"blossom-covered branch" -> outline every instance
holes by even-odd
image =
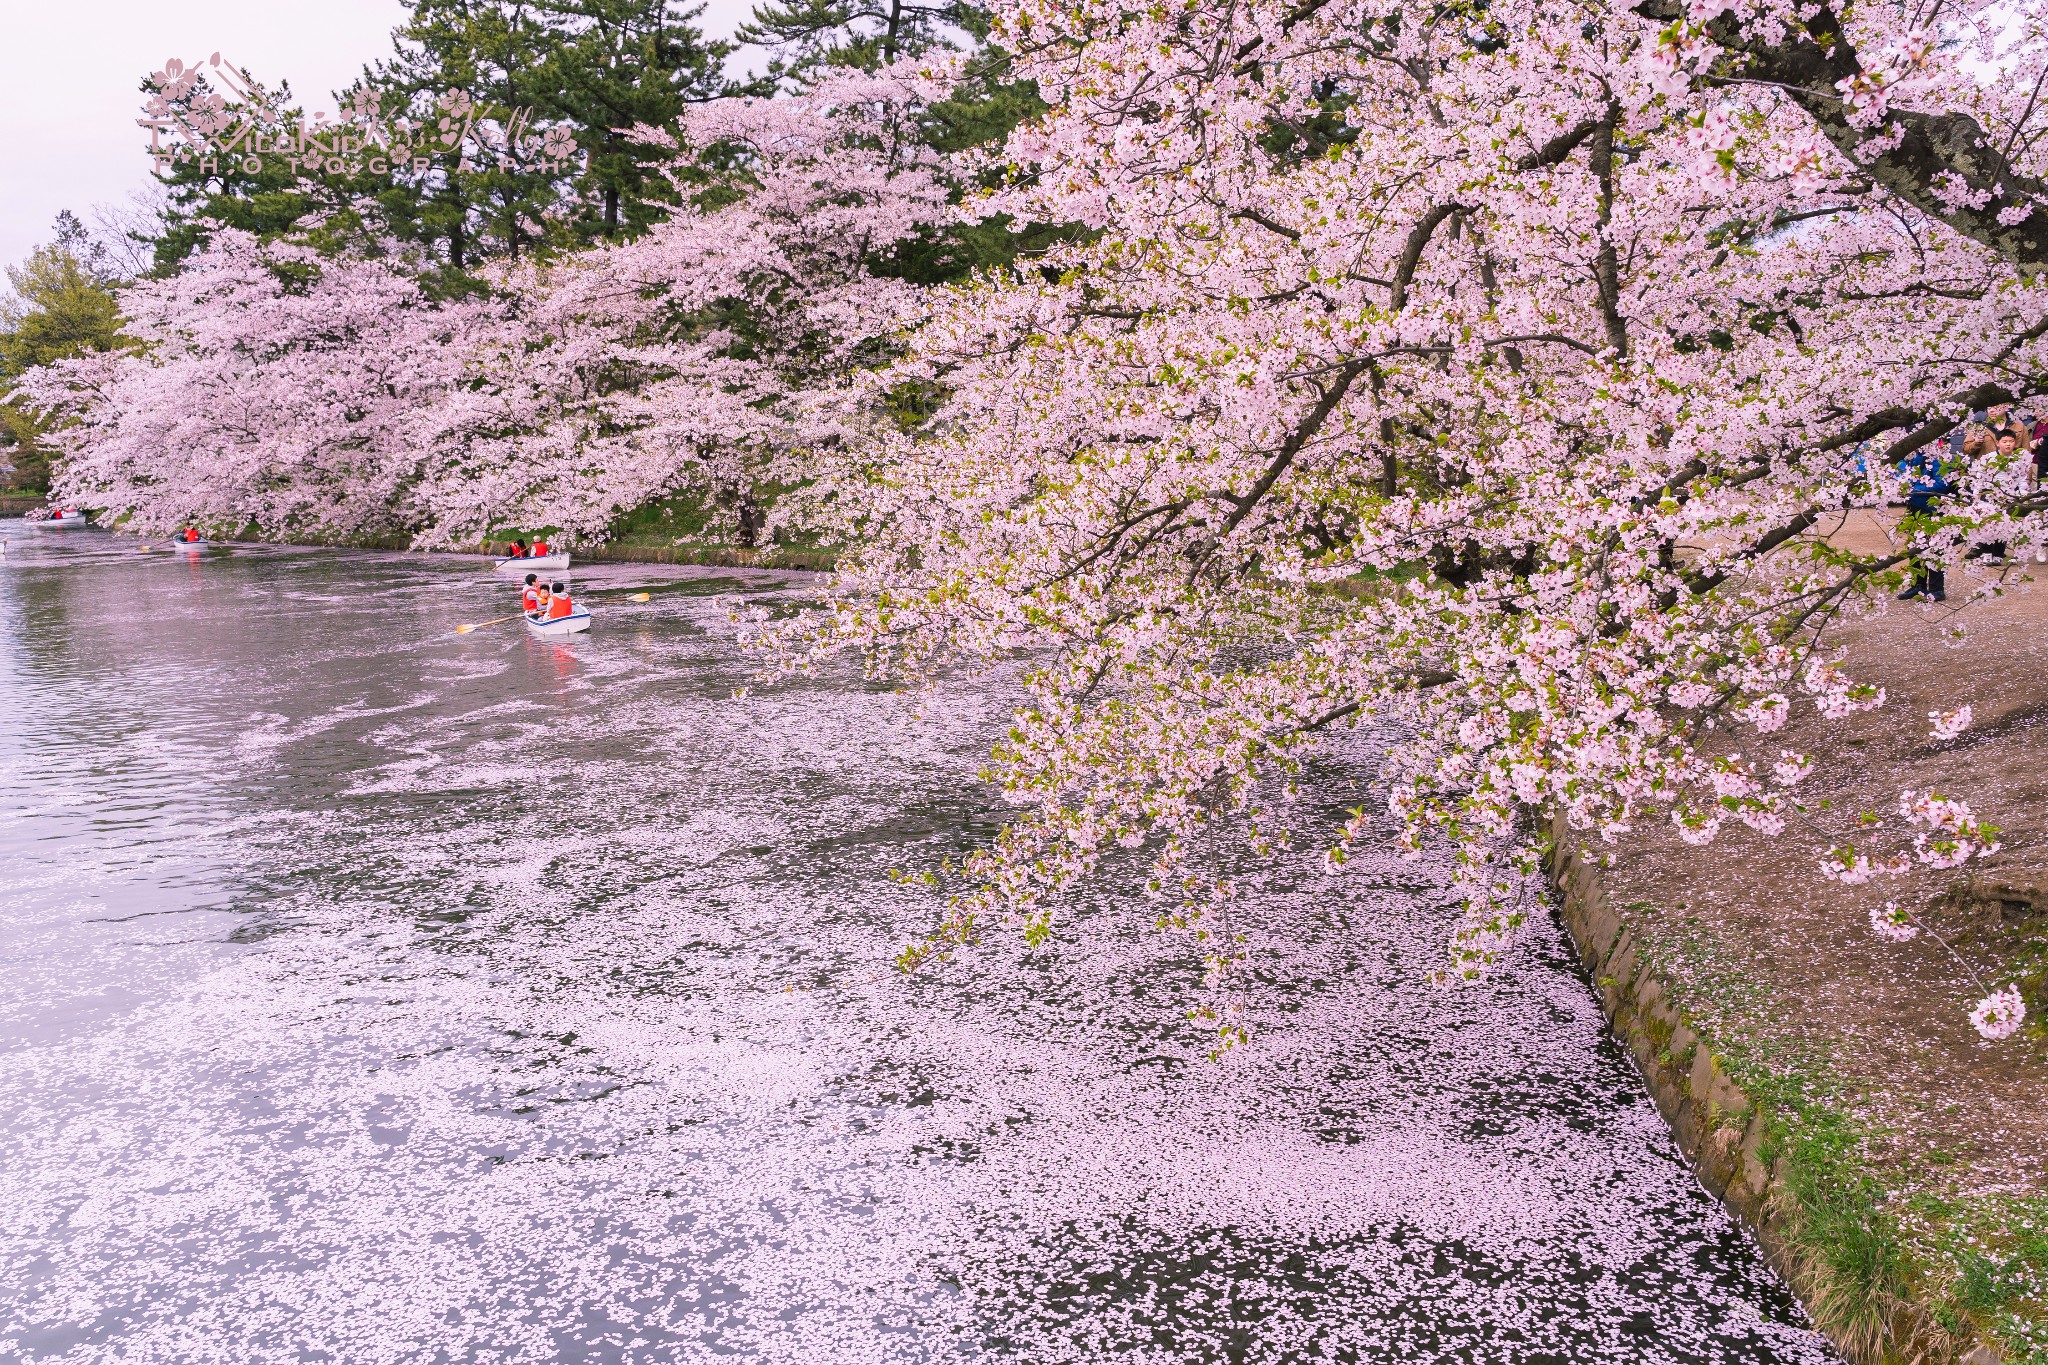
[[[1094,229],[1026,272],[944,294],[893,378],[943,387],[949,399],[922,430],[881,429],[827,477],[833,530],[854,544],[843,600],[809,620],[761,629],[787,667],[857,647],[878,671],[914,679],[964,662],[1030,658],[1030,698],[991,767],[1020,817],[974,860],[934,947],[1015,916],[1033,939],[1049,931],[1063,892],[1117,847],[1148,851],[1147,887],[1204,940],[1219,991],[1236,971],[1229,894],[1188,861],[1199,835],[1230,829],[1253,850],[1277,848],[1295,768],[1335,721],[1398,733],[1380,800],[1401,843],[1451,840],[1469,913],[1453,942],[1452,974],[1481,971],[1520,920],[1539,807],[1598,839],[1659,819],[1700,843],[1731,823],[1783,838],[1803,757],[1755,747],[1803,701],[1836,718],[1882,704],[1828,649],[1827,628],[1880,592],[1991,541],[2036,544],[2044,530],[2021,463],[1992,453],[1955,468],[1940,506],[1906,519],[1897,553],[1859,557],[1818,535],[1827,513],[1900,501],[1903,459],[1963,419],[1972,401],[2048,393],[2042,274],[1820,142],[1797,93],[1767,82],[1695,82],[1704,67],[1653,22],[1599,5],[1495,4],[1482,14],[1398,3],[1253,4],[1158,13],[1018,0],[996,10],[996,30],[1054,106],[1009,139],[1010,177],[976,208]],[[1949,52],[1929,52],[1913,105],[2010,116],[2015,187],[2041,174],[2040,112],[1984,95]],[[1375,822],[1359,814],[1334,833],[1332,866]]]

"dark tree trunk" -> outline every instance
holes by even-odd
[[[757,546],[761,529],[765,521],[765,515],[756,501],[751,486],[740,489],[736,497],[736,516],[740,545],[750,549]]]

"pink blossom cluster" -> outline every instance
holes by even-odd
[[[1802,681],[1806,690],[1813,695],[1816,707],[1828,718],[1837,719],[1881,707],[1886,699],[1883,687],[1853,682],[1835,664],[1816,661],[1807,671]]]
[[[1465,910],[1445,975],[1482,972],[1526,918],[1542,813],[1602,842],[1668,819],[1688,842],[1806,828],[1789,791],[1809,765],[1773,742],[1803,691],[1826,723],[1882,707],[1886,693],[1838,655],[1833,628],[1988,543],[2048,543],[2048,504],[2017,465],[1958,458],[1948,492],[1883,551],[1852,552],[1826,540],[1835,517],[1900,501],[1911,461],[1976,407],[2048,396],[2048,110],[2023,84],[1980,75],[2048,67],[2048,32],[2037,14],[1934,34],[1906,11],[1652,0],[1627,8],[1502,0],[1474,13],[1394,0],[1137,8],[1095,0],[1000,0],[990,32],[1048,103],[996,152],[960,159],[953,180],[983,187],[948,207],[935,159],[914,132],[944,74],[904,69],[834,77],[795,99],[717,103],[692,116],[687,147],[734,149],[719,191],[636,243],[505,273],[487,302],[430,307],[390,259],[291,259],[224,234],[207,264],[135,296],[147,349],[35,381],[76,415],[61,492],[149,524],[252,517],[267,526],[399,526],[427,545],[538,523],[596,537],[624,510],[688,485],[737,497],[761,480],[800,488],[777,512],[848,546],[837,598],[801,618],[745,623],[769,668],[801,673],[854,649],[876,676],[925,685],[951,669],[1026,661],[1025,697],[987,770],[1017,817],[964,865],[956,899],[916,961],[1004,922],[1042,943],[1066,894],[1116,852],[1134,853],[1162,922],[1194,936],[1216,990],[1243,958],[1231,888],[1189,863],[1197,842],[1229,835],[1258,855],[1286,847],[1299,775],[1332,731],[1372,721],[1403,733],[1372,796],[1409,853],[1447,843]],[[1085,227],[1025,264],[927,293],[871,274],[872,256],[945,215]],[[1929,797],[1912,854],[1834,842],[1821,873],[1854,883],[1995,850],[1994,829]],[[1334,868],[1365,828],[1358,816],[1331,843]],[[933,400],[915,421],[889,400],[908,391]]]
[[[1931,711],[1927,714],[1931,725],[1929,737],[1939,742],[1956,738],[1969,729],[1972,722],[1972,709],[1968,704],[1952,712]]]
[[[311,248],[284,242],[260,244],[246,232],[221,228],[205,250],[174,276],[139,282],[121,293],[125,331],[141,349],[85,356],[30,373],[22,385],[33,399],[74,419],[52,438],[61,455],[57,496],[101,509],[101,517],[153,534],[195,523],[226,534],[246,529],[350,538],[398,534],[416,518],[420,417],[463,387],[467,353],[489,335],[501,312],[492,303],[437,304],[426,297],[396,254],[326,257]]]
[[[2007,986],[1993,991],[1977,1003],[1970,1013],[1971,1023],[1984,1038],[1994,1041],[2003,1040],[2013,1035],[2023,1023],[2026,1013],[2023,997],[2015,986]]]
[[[1909,791],[1901,795],[1899,812],[1914,824],[1928,826],[1928,831],[1915,836],[1915,857],[1921,863],[1936,869],[1955,868],[1973,857],[1987,856],[2000,848],[1997,827],[1978,819],[1966,803],[1942,797],[1931,791],[1918,796]]]

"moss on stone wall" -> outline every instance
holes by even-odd
[[[1657,1105],[1706,1190],[1722,1200],[1753,1233],[1771,1264],[1793,1286],[1816,1323],[1856,1365],[1999,1365],[2020,1360],[2048,1365],[2048,1354],[2033,1350],[2031,1322],[2011,1310],[2048,1266],[2048,1221],[2033,1235],[2032,1210],[2002,1211],[2039,1244],[2000,1249],[1996,1256],[1969,1247],[1984,1240],[1957,1232],[1955,1255],[1921,1259],[1902,1227],[1900,1203],[1870,1167],[1867,1137],[1856,1118],[1826,1100],[1826,1086],[1757,1058],[1722,1052],[1674,1000],[1627,908],[1612,904],[1597,868],[1559,837],[1546,862],[1561,899],[1561,916],[1598,993],[1615,1036],[1634,1058]]]

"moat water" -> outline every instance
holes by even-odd
[[[0,647],[0,1358],[25,1361],[366,1362],[1820,1362],[1834,1359],[1727,1214],[1695,1185],[1552,927],[1541,923],[1493,979],[1451,991],[1427,984],[1451,920],[1440,867],[1385,858],[1328,878],[1306,831],[1297,855],[1244,874],[1260,984],[1252,1044],[1215,1063],[1182,1017],[1199,974],[1194,952],[1113,878],[1069,908],[1048,952],[1001,938],[910,979],[890,959],[934,919],[932,894],[889,878],[973,847],[1003,816],[974,774],[1008,714],[1002,682],[962,682],[921,704],[843,674],[755,688],[731,637],[733,607],[793,602],[810,584],[766,574],[611,566],[575,578],[599,606],[595,630],[566,644],[531,639],[517,621],[458,637],[455,625],[505,614],[511,590],[481,560],[248,547],[172,556],[99,531],[40,532],[0,521],[9,622]],[[1373,761],[1364,744],[1314,769],[1313,798],[1333,812],[1357,802]]]

